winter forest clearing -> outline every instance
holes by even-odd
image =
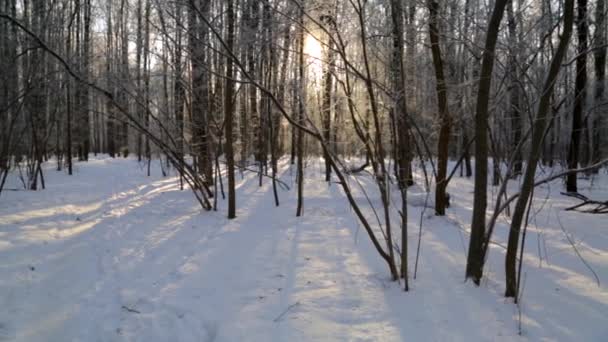
[[[608,109],[605,93],[608,31],[605,0],[173,0],[0,0],[0,341],[495,341],[607,341],[608,333]]]
[[[145,167],[134,159],[114,159],[105,157],[78,164],[73,177],[51,170],[46,173],[48,186],[44,192],[7,192],[0,213],[2,230],[0,299],[3,309],[0,316],[2,340],[37,341],[273,341],[368,340],[374,341],[517,340],[601,341],[607,336],[608,268],[606,224],[596,215],[563,211],[578,201],[559,194],[559,180],[539,189],[532,210],[522,273],[525,280],[520,308],[523,337],[518,336],[519,309],[503,297],[504,283],[503,266],[508,225],[504,219],[498,225],[480,289],[463,282],[472,202],[472,181],[457,178],[451,207],[446,217],[435,216],[431,207],[424,210],[426,192],[414,185],[410,193],[410,241],[417,241],[419,224],[422,217],[421,247],[417,273],[407,294],[390,276],[357,222],[338,185],[323,182],[321,164],[311,161],[305,169],[316,176],[306,180],[304,214],[295,218],[297,199],[294,191],[280,191],[281,207],[274,207],[272,187],[268,181],[260,188],[255,173],[245,173],[236,179],[238,215],[233,221],[225,219],[226,202],[220,199],[217,212],[203,212],[189,191],[180,191],[178,177],[162,177],[157,161],[153,163],[152,176],[145,178]],[[295,173],[286,160],[280,160],[280,179],[292,187]],[[592,196],[608,195],[608,176],[601,176],[591,192],[581,191]],[[602,281],[601,287],[573,250],[569,238]],[[370,176],[357,177],[372,198],[376,196]],[[355,191],[355,198],[364,201],[363,192]]]

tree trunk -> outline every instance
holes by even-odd
[[[331,140],[331,124],[332,102],[333,75],[334,71],[334,60],[333,45],[331,39],[328,39],[326,50],[326,59],[323,72],[323,78],[322,82],[323,84],[322,105],[323,135],[325,141],[329,144]],[[326,151],[324,155],[325,165],[325,182],[331,182],[331,166],[329,160],[329,156]]]
[[[506,286],[505,297],[514,297],[516,302],[518,301],[519,278],[516,274],[516,260],[519,238],[519,234],[526,208],[530,199],[530,195],[534,186],[534,179],[538,162],[542,148],[542,142],[546,128],[548,115],[550,108],[551,97],[556,79],[563,59],[566,54],[570,38],[572,34],[572,29],[574,18],[574,0],[565,0],[564,27],[559,45],[551,63],[539,103],[537,113],[533,122],[532,133],[531,148],[530,153],[527,159],[526,168],[520,192],[512,217],[509,234],[507,250],[505,260]]]
[[[73,171],[72,154],[72,112],[73,108],[72,97],[72,81],[68,76],[66,87],[66,138],[65,142],[66,146],[66,159],[68,167],[68,174],[72,175]],[[72,54],[72,35],[73,16],[69,20],[69,24],[67,30],[66,50],[67,58],[70,59]]]
[[[212,166],[213,160],[210,155],[210,148],[209,144],[210,138],[209,121],[208,117],[209,101],[208,92],[209,78],[207,69],[208,64],[204,46],[204,42],[208,40],[207,28],[198,21],[198,15],[208,16],[210,8],[210,0],[190,0],[189,13],[189,45],[191,68],[192,96],[191,97],[193,144],[197,156],[199,172],[203,176],[207,184],[211,184],[212,174]]]
[[[576,73],[574,97],[571,137],[568,154],[568,168],[573,169],[578,168],[581,140],[581,134],[584,128],[583,123],[583,113],[585,104],[586,96],[587,70],[586,72],[587,54],[587,0],[577,0],[577,14],[576,23],[578,43],[577,47],[576,68]],[[566,190],[569,192],[577,192],[577,174],[573,173],[566,176]]]
[[[252,78],[256,79],[258,76],[256,72],[257,68],[256,59],[257,56],[255,51],[256,45],[256,40],[259,23],[259,0],[248,0],[248,7],[244,10],[248,11],[248,21],[246,31],[246,44],[247,62],[248,70]],[[258,90],[254,85],[249,85],[249,123],[253,134],[252,141],[254,156],[256,161],[260,160],[259,152],[260,136],[260,126],[259,128],[260,120],[257,101],[258,95]],[[245,156],[245,161],[249,156],[249,155]]]
[[[233,126],[234,104],[233,100],[234,92],[233,67],[233,61],[228,57],[226,63],[226,77],[224,111],[225,116],[224,121],[226,141],[225,153],[228,177],[228,218],[232,219],[236,217],[236,203],[234,169],[233,134]],[[234,45],[234,20],[235,22],[234,0],[228,0],[227,5],[227,21],[228,29],[226,43],[229,49],[232,50]]]
[[[120,56],[120,72],[119,76],[121,81],[120,86],[122,89],[118,93],[118,102],[122,108],[129,108],[129,99],[124,89],[129,89],[129,83],[131,82],[129,70],[129,57],[128,48],[129,44],[128,31],[129,7],[128,0],[121,0],[120,11],[120,39],[121,43]],[[129,153],[129,134],[128,121],[123,113],[121,113],[120,122],[120,131],[119,135],[121,152],[123,157],[127,157]]]
[[[512,136],[511,143],[511,148],[515,155],[513,159],[513,167],[512,174],[515,178],[520,175],[522,171],[522,155],[521,150],[516,148],[521,139],[521,119],[520,96],[520,80],[517,65],[518,65],[517,56],[519,49],[519,40],[517,36],[517,21],[514,15],[514,4],[515,0],[511,0],[507,8],[508,20],[509,46],[507,67],[509,78],[509,90],[511,125]]]
[[[602,158],[602,149],[608,142],[602,133],[605,113],[603,105],[600,105],[604,99],[606,59],[606,41],[605,0],[596,0],[596,13],[595,17],[596,25],[594,37],[595,46],[594,55],[594,62],[596,78],[594,100],[596,108],[592,124],[593,147],[592,148],[592,164],[598,163]],[[593,170],[597,173],[598,169]]]
[[[487,203],[488,142],[487,130],[488,126],[488,109],[494,61],[494,53],[501,22],[506,5],[509,0],[496,0],[488,26],[485,45],[483,52],[482,63],[478,90],[475,120],[475,171],[474,202],[471,229],[471,234],[468,253],[466,271],[466,278],[472,278],[475,284],[479,285],[483,273],[484,257],[482,251],[482,245],[485,233],[485,219]]]
[[[145,129],[149,132],[151,131],[150,122],[150,49],[150,26],[151,0],[146,0],[145,4],[144,17],[145,24],[144,25],[144,48],[143,52],[144,56],[143,60],[144,64],[143,76],[144,78],[144,114],[145,112],[144,125]],[[145,136],[145,155],[147,162],[147,176],[150,176],[151,158],[151,153],[150,138],[147,133]]]
[[[81,95],[81,104],[82,108],[79,123],[79,139],[81,160],[88,160],[88,155],[90,151],[90,93],[88,87],[83,87]],[[82,71],[83,77],[86,81],[90,81],[91,67],[91,17],[91,0],[84,0],[84,31],[82,57]]]
[[[409,133],[406,92],[406,71],[403,63],[404,51],[404,27],[403,10],[401,0],[391,0],[392,36],[393,46],[392,53],[391,68],[394,98],[393,100],[394,106],[393,112],[396,118],[398,131],[396,135],[400,153],[399,158],[399,167],[398,180],[400,185],[401,203],[401,276],[404,280],[404,290],[409,292],[408,261],[408,243],[407,234],[408,228],[407,221],[408,217],[407,204],[407,182],[408,178],[407,167],[410,162],[407,154],[410,148],[409,142],[410,138]]]
[[[177,143],[177,152],[180,164],[184,162],[184,113],[185,89],[182,77],[182,61],[181,57],[182,51],[182,30],[176,30],[175,39],[175,44],[173,58],[175,71],[174,72],[174,89],[173,94],[175,122],[177,129],[177,135],[176,139]],[[176,2],[174,6],[175,14],[175,19],[177,23],[181,24],[182,16],[182,8],[180,3]],[[183,189],[183,173],[180,167],[180,189]]]
[[[447,174],[448,148],[451,126],[451,118],[448,106],[448,98],[446,80],[444,74],[444,68],[439,39],[440,35],[438,21],[439,3],[434,0],[429,0],[428,5],[430,14],[429,25],[429,32],[432,56],[434,66],[436,81],[436,87],[440,125],[440,130],[437,149],[438,153],[437,162],[437,173],[435,197],[435,214],[441,216],[445,215],[445,210],[447,203],[446,189],[447,185],[446,178]]]
[[[142,0],[137,0],[136,17],[137,22],[136,47],[136,81],[135,79],[137,110],[137,117],[140,122],[143,122],[144,111],[143,100],[142,75],[142,62],[143,36],[143,27]],[[137,139],[136,150],[138,161],[141,162],[142,158],[143,136],[142,132],[137,132]]]
[[[106,79],[107,81],[106,90],[110,93],[114,95],[114,85],[111,79],[113,72],[113,36],[112,5],[112,0],[108,1],[107,13],[108,11],[107,25],[106,50],[109,57],[106,59]],[[114,107],[110,98],[108,98],[106,102],[106,110],[108,114],[106,121],[106,137],[105,139],[107,151],[112,158],[114,158],[116,154],[116,131]]]
[[[304,115],[305,95],[306,94],[305,89],[306,82],[305,78],[304,51],[304,41],[305,37],[304,32],[304,1],[302,1],[299,21],[298,36],[298,78],[299,86],[297,90],[299,96],[297,102],[298,102],[297,121],[300,125],[305,125]],[[297,207],[296,216],[298,217],[303,215],[303,186],[304,182],[303,155],[304,133],[300,130],[296,130],[297,134],[296,143],[297,167],[297,185],[298,189],[297,200]]]

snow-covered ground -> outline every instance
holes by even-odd
[[[508,219],[500,218],[481,288],[463,280],[472,202],[472,179],[454,177],[449,187],[453,202],[446,217],[435,217],[431,208],[423,212],[425,193],[417,185],[410,190],[410,251],[415,251],[419,224],[422,216],[422,244],[417,279],[411,281],[411,292],[404,293],[399,284],[389,281],[388,271],[354,216],[338,184],[326,185],[315,162],[310,164],[305,189],[305,212],[302,218],[295,218],[296,190],[280,191],[281,206],[275,208],[269,179],[259,188],[256,174],[248,173],[237,177],[237,219],[226,220],[226,201],[219,200],[219,212],[203,212],[188,189],[180,192],[177,177],[162,177],[156,160],[151,177],[145,177],[145,168],[132,159],[97,158],[76,165],[73,177],[57,171],[49,164],[46,173],[46,191],[4,191],[0,196],[0,341],[446,341],[548,340],[565,341],[608,341],[608,216],[562,211],[578,201],[558,194],[562,188],[560,179],[536,190],[528,235],[523,273],[525,278],[521,308],[522,336],[518,335],[520,310],[504,297],[503,261]],[[608,199],[608,177],[604,174],[591,181],[581,181],[583,192],[594,198]],[[372,198],[377,198],[374,186],[366,175],[356,176]],[[599,276],[600,285],[570,245],[571,239],[582,257]],[[283,164],[281,178],[290,185],[295,181],[289,168]],[[12,174],[6,188],[19,188],[18,178]],[[362,191],[355,191],[360,202],[367,207]],[[410,253],[412,272],[415,252]],[[513,182],[510,193],[518,186]]]

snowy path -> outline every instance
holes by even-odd
[[[501,297],[501,256],[489,260],[489,279],[481,289],[462,282],[468,236],[453,223],[469,219],[466,204],[452,208],[450,218],[436,218],[427,211],[418,279],[412,282],[412,292],[407,294],[389,280],[386,268],[373,251],[364,230],[359,228],[338,186],[310,180],[305,186],[305,215],[295,218],[295,190],[280,193],[281,206],[275,209],[269,180],[260,188],[253,173],[237,179],[237,220],[226,221],[224,203],[221,199],[219,212],[201,212],[189,191],[179,191],[175,178],[146,177],[133,160],[98,159],[80,166],[73,178],[50,170],[47,174],[49,189],[39,192],[6,192],[0,201],[0,341],[414,341],[554,340],[570,340],[576,336],[592,341],[608,336],[608,296],[605,285],[594,287],[574,257],[563,251],[567,264],[554,267],[571,278],[560,285],[566,296],[555,295],[555,273],[543,272],[529,279],[524,310],[525,336],[517,336],[517,310]],[[588,256],[608,282],[608,259],[604,237],[597,235],[595,250]],[[416,238],[420,208],[410,209],[411,241]],[[283,179],[290,183],[289,171],[284,172]]]

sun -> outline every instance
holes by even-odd
[[[317,79],[321,77],[323,69],[323,48],[320,42],[313,36],[309,34],[306,34],[304,42],[304,46],[303,51],[307,60],[307,63],[309,74],[313,79]]]

